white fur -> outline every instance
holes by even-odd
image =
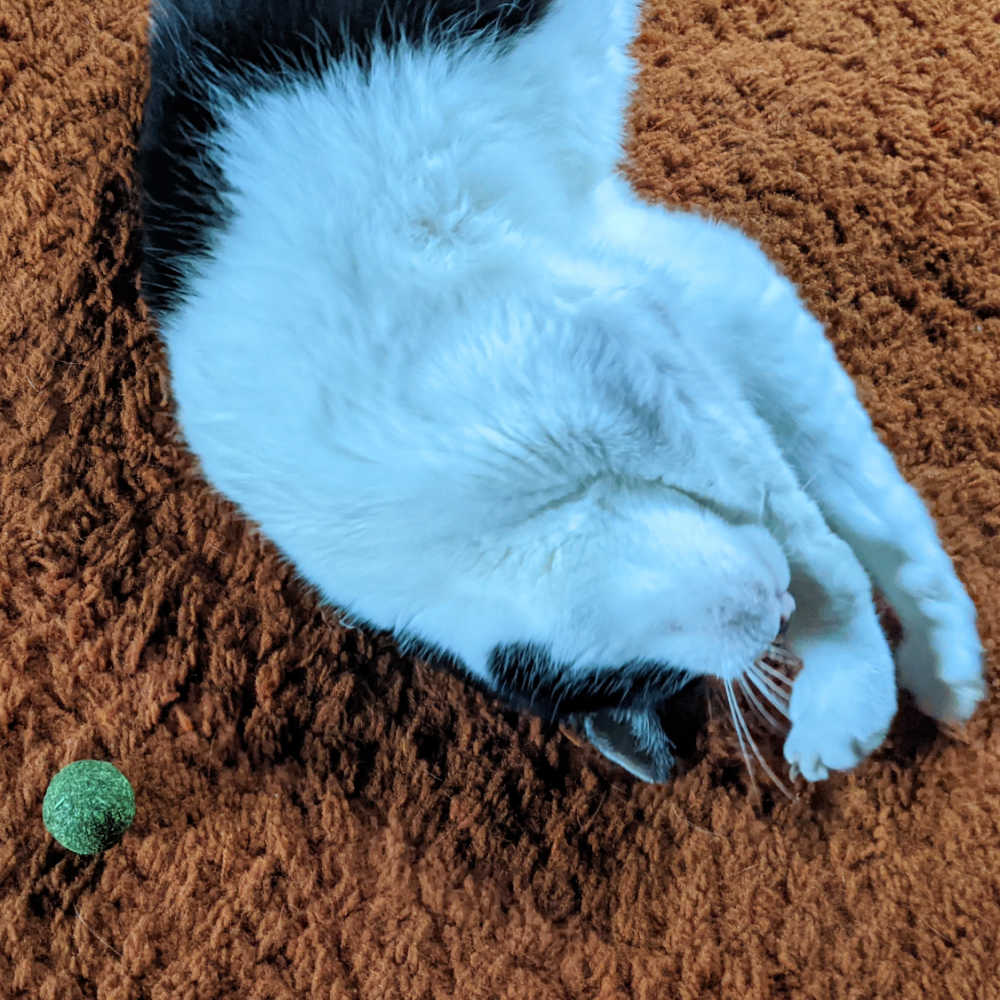
[[[233,221],[191,280],[191,295],[163,323],[181,425],[209,480],[253,518],[326,598],[358,617],[450,651],[487,681],[487,655],[498,642],[539,642],[573,672],[642,658],[672,662],[693,672],[738,677],[776,634],[790,589],[798,606],[788,637],[806,663],[793,697],[788,759],[811,779],[854,763],[880,741],[896,708],[892,663],[871,606],[868,570],[900,605],[919,666],[904,676],[930,712],[964,719],[982,694],[974,612],[934,534],[933,523],[880,444],[821,330],[757,247],[733,229],[640,203],[615,173],[633,65],[624,53],[636,25],[636,3],[561,3],[508,52],[467,46],[377,55],[369,79],[343,66],[319,82],[237,101],[221,96],[224,126],[215,138],[232,194]]]

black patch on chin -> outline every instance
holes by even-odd
[[[535,713],[551,720],[613,708],[639,708],[657,705],[676,693],[689,679],[687,672],[668,664],[644,661],[638,661],[610,667],[596,667],[583,676],[568,681],[570,666],[556,663],[544,646],[531,643],[498,644],[490,653],[489,664],[498,695],[517,709]]]

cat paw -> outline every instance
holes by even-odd
[[[932,571],[919,565],[908,565],[898,576],[907,587],[914,609],[903,618],[904,637],[895,654],[901,686],[912,693],[920,710],[943,723],[960,723],[968,720],[986,693],[983,671],[983,650],[976,627],[976,612],[972,601],[953,574]]]
[[[969,719],[987,692],[983,674],[983,651],[975,631],[963,630],[933,629],[929,633],[906,636],[896,651],[901,686],[912,693],[919,709],[936,720],[946,723],[962,723]]]
[[[794,778],[800,774],[810,781],[826,779],[831,770],[847,770],[858,764],[884,741],[896,710],[895,684],[888,649],[873,651],[869,666],[858,666],[859,656],[850,646],[830,643],[816,645],[799,653],[805,665],[795,682],[789,707],[789,715],[792,725],[784,747],[784,755],[790,766],[790,774]]]
[[[873,730],[868,727],[846,728],[842,722],[817,711],[806,715],[792,727],[784,747],[784,755],[790,766],[789,771],[793,779],[801,775],[811,782],[827,779],[830,770],[847,770],[854,767],[879,747],[886,737],[893,713],[886,713],[889,721]]]

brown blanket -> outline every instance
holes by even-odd
[[[202,481],[175,435],[164,355],[138,296],[136,202],[131,162],[144,91],[145,0],[3,0],[0,13],[0,997],[16,998],[483,998],[983,998],[1000,996],[1000,739],[996,685],[1000,632],[1000,13],[982,0],[650,0],[635,51],[642,65],[626,171],[644,196],[709,211],[757,237],[824,321],[884,438],[937,517],[942,538],[979,608],[994,696],[963,732],[942,733],[905,703],[888,743],[864,766],[786,799],[765,780],[754,800],[726,718],[716,713],[690,739],[684,772],[671,787],[640,786],[564,733],[506,711],[456,679],[399,656],[389,638],[348,630]],[[138,816],[121,844],[92,859],[69,854],[44,831],[40,804],[49,779],[70,760],[110,759],[134,784]]]

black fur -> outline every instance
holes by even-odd
[[[276,86],[289,75],[320,76],[331,64],[348,58],[366,66],[377,40],[390,47],[401,39],[417,45],[493,31],[501,41],[528,30],[543,16],[552,0],[255,0],[163,0],[154,6],[150,43],[151,85],[146,104],[138,157],[144,227],[143,294],[155,314],[174,307],[184,292],[184,258],[207,254],[212,231],[227,224],[226,208],[220,195],[222,179],[216,166],[204,157],[201,142],[217,125],[206,94],[204,71],[208,68],[223,86],[236,93],[255,87]]]
[[[641,662],[592,670],[580,678],[573,678],[570,667],[556,664],[546,649],[536,644],[512,643],[496,646],[491,653],[489,663],[499,696],[517,709],[533,712],[551,720],[613,708],[653,708],[679,690],[689,679],[689,675],[666,664]]]

